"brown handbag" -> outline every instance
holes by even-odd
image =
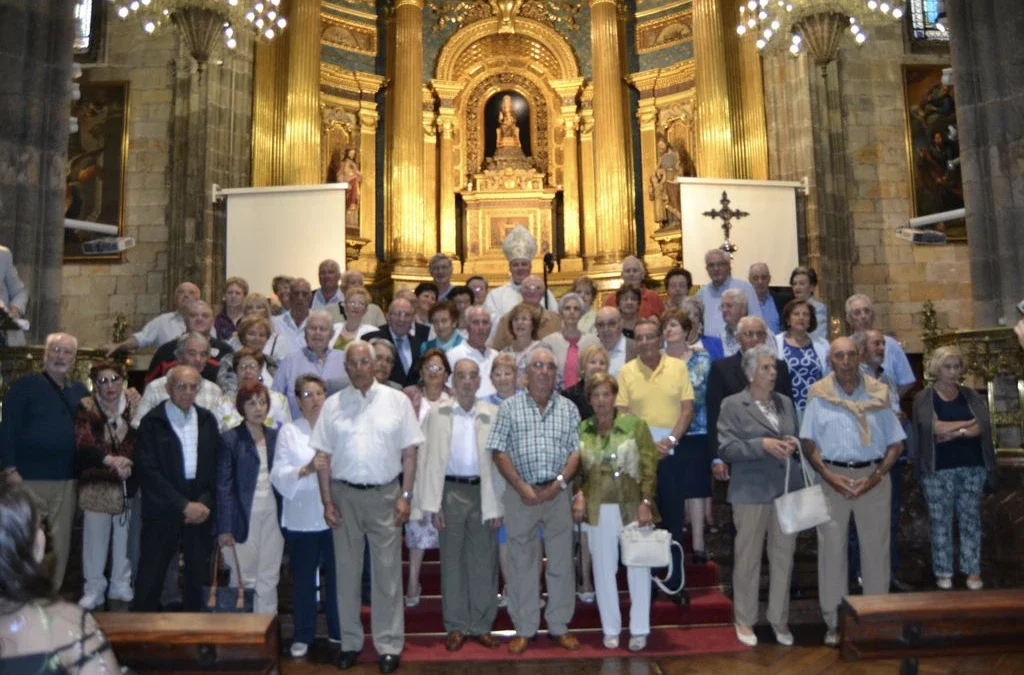
[[[124,513],[127,506],[126,487],[124,482],[98,481],[91,481],[80,484],[78,490],[78,505],[83,510],[98,513],[116,515]]]

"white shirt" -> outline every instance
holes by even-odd
[[[704,304],[704,331],[706,335],[719,336],[725,324],[720,307],[721,297],[725,291],[734,288],[743,291],[748,301],[748,316],[760,316],[760,305],[755,291],[750,283],[730,276],[718,289],[711,283],[703,285],[698,291],[696,295]]]
[[[480,385],[476,395],[480,398],[485,398],[497,392],[491,380],[491,371],[494,360],[498,353],[495,349],[486,346],[483,352],[473,347],[468,342],[464,342],[449,351],[446,355],[453,370],[458,361],[467,358],[473,361],[478,365],[480,376]],[[450,376],[447,383],[450,389],[454,386],[452,377]]]
[[[498,322],[497,318],[505,315],[517,305],[522,302],[522,298],[519,285],[509,280],[507,283],[489,292],[483,306],[489,313],[492,319],[492,332]],[[552,292],[547,290],[548,305],[546,309],[557,312],[558,306],[557,301]],[[542,308],[544,303],[542,298],[541,304]]]
[[[358,484],[384,485],[394,480],[402,472],[401,453],[405,448],[423,443],[425,439],[409,399],[403,392],[381,385],[375,380],[365,395],[354,386],[345,389],[327,398],[309,442],[313,448],[331,455],[332,478]]]
[[[299,470],[313,459],[315,451],[309,444],[312,429],[307,420],[300,418],[282,427],[277,438],[274,464],[270,478],[272,484],[282,496],[281,525],[284,529],[307,532],[327,530],[316,471],[299,478]]]
[[[325,298],[323,292],[323,288],[321,287],[314,292],[311,307],[312,310],[322,309],[329,305],[334,305],[335,307],[345,299],[339,288],[336,288],[334,293],[331,298]]]
[[[165,375],[151,382],[147,385],[135,415],[131,423],[132,427],[137,429],[143,417],[151,410],[161,403],[169,399],[166,384],[168,376]],[[195,400],[195,405],[205,408],[215,415],[223,396],[222,390],[215,384],[204,379],[200,378],[200,388]],[[219,430],[224,431],[225,429],[222,425]]]
[[[446,475],[462,477],[480,477],[480,472],[475,423],[475,405],[471,410],[467,411],[456,401],[452,407],[451,447],[446,469]]]
[[[191,406],[187,412],[183,412],[179,407],[168,400],[165,404],[165,411],[172,428],[180,441],[182,451],[184,475],[185,480],[194,480],[196,475],[198,455],[198,417],[194,406]]]
[[[305,336],[304,332],[306,323],[306,318],[300,325],[296,325],[290,313],[290,311],[271,318],[275,331],[287,340],[287,346],[291,348],[288,353],[302,348],[306,346]]]
[[[286,424],[292,421],[292,417],[288,400],[284,395],[276,391],[268,391],[270,404],[268,414],[264,424],[271,428],[280,429]],[[217,417],[220,429],[231,429],[242,423],[244,419],[237,409],[235,396],[224,394],[218,407],[213,411]]]
[[[626,362],[626,338],[623,334],[612,349],[608,350],[609,354],[609,372],[613,377],[617,377],[620,370]],[[579,369],[582,373],[583,368]]]
[[[185,321],[181,314],[176,311],[161,314],[151,320],[138,332],[133,335],[140,349],[162,345],[179,337],[186,332]]]

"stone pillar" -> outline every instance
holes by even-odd
[[[438,80],[432,80],[431,85],[439,100],[438,117],[437,122],[439,134],[439,165],[438,190],[440,246],[439,251],[453,260],[457,254],[457,233],[455,193],[461,182],[454,173],[453,136],[456,110],[454,106],[454,100],[462,90],[463,84],[459,82],[449,82]]]
[[[287,184],[317,184],[322,182],[320,167],[320,151],[321,129],[319,105],[320,81],[320,0],[293,0],[290,4],[288,17],[289,51],[287,99],[287,115],[285,129],[287,148]]]
[[[593,92],[592,86],[588,86],[584,89],[581,99],[579,134],[580,179],[582,202],[582,247],[584,258],[584,267],[589,269],[594,261],[597,253],[596,234],[597,227],[595,189],[595,162],[593,142],[594,117],[591,103]]]
[[[582,84],[582,79],[556,81],[551,83],[561,99],[561,124],[564,132],[563,145],[563,155],[564,159],[562,188],[563,192],[563,259],[560,266],[563,271],[582,271],[580,232],[580,199],[577,131],[579,120],[576,99]]]
[[[1014,307],[1024,293],[1024,170],[1021,158],[1024,153],[1024,131],[1018,114],[1024,104],[1024,46],[1019,39],[1020,29],[1024,27],[1024,3],[990,0],[947,0],[946,7],[950,22],[951,52],[958,115],[961,165],[971,263],[972,292],[976,326],[994,326],[1001,322],[1012,325],[1019,317]]]
[[[693,7],[694,42],[696,66],[697,108],[697,144],[695,159],[698,176],[709,178],[731,178],[736,177],[725,48],[721,16],[717,0],[694,0]]]
[[[396,59],[391,100],[394,126],[391,132],[390,197],[390,237],[387,243],[391,248],[391,260],[397,266],[422,267],[425,263],[425,248],[423,162],[424,155],[421,81],[423,70],[422,39],[422,18],[423,0],[397,0],[395,4],[395,29]]]
[[[623,74],[619,48],[617,5],[616,0],[591,0],[591,40],[594,80],[594,161],[602,170],[596,174],[596,220],[595,263],[619,265],[621,259],[633,251],[635,244],[633,217],[627,187],[628,180],[626,127],[623,115]]]

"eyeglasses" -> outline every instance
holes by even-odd
[[[531,368],[536,371],[544,371],[553,372],[557,370],[557,367],[555,363],[543,361],[535,361],[530,364]]]
[[[174,389],[178,391],[198,391],[200,388],[200,383],[194,383],[178,382],[174,384]]]
[[[763,330],[758,331],[744,331],[738,335],[745,337],[750,337],[763,338],[767,337],[767,332]]]
[[[424,367],[427,372],[433,373],[437,373],[445,370],[444,366],[440,364],[431,364]]]
[[[238,366],[237,371],[256,371],[260,369],[260,363],[249,362],[251,363],[243,363]]]
[[[307,390],[300,392],[299,397],[303,399],[314,398],[321,398],[325,397],[325,392],[321,390],[317,389],[318,390]]]
[[[115,383],[122,381],[122,377],[118,375],[111,375],[113,376],[102,377],[98,377],[93,381],[98,385],[103,385]]]

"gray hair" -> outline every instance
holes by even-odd
[[[748,299],[744,291],[738,288],[730,288],[723,292],[721,297],[724,299],[728,298],[740,305],[749,310],[749,304]]]
[[[736,327],[736,333],[740,334],[752,328],[763,328],[767,334],[767,325],[761,317],[755,316],[745,316],[740,319]]]
[[[210,347],[210,342],[209,337],[201,333],[193,331],[189,331],[178,338],[177,344],[174,353],[176,360],[181,361],[184,357],[186,347],[188,343],[202,341],[208,351]]]
[[[580,305],[581,311],[585,304],[577,293],[573,292],[568,292],[559,299],[558,308],[559,314],[564,311],[566,303],[571,300],[576,300]]]
[[[537,344],[536,344],[529,349],[526,355],[526,363],[532,363],[537,352],[543,351],[550,355],[555,361],[557,364],[557,359],[556,359],[552,349],[548,344],[542,342]]]
[[[761,344],[754,347],[743,353],[741,360],[741,365],[748,382],[752,382],[760,361],[765,358],[770,358],[774,364],[777,358],[775,350],[765,344]]]
[[[431,266],[439,262],[445,262],[452,266],[451,259],[447,256],[441,253],[438,253],[431,257],[427,266]]]
[[[930,356],[925,368],[925,376],[933,381],[938,379],[939,372],[941,368],[947,361],[956,360],[960,362],[963,367],[964,361],[961,350],[956,345],[945,345],[934,350]]]
[[[470,319],[470,314],[471,312],[485,315],[490,322],[491,316],[489,311],[483,306],[477,305],[472,305],[467,308],[465,314],[467,321]]]
[[[189,312],[193,311],[197,306],[202,306],[208,309],[212,312],[213,311],[212,307],[209,303],[201,299],[197,299],[187,304],[187,307]]]
[[[704,306],[703,302],[696,296],[689,296],[680,301],[680,308],[688,314],[691,320],[703,324]]]
[[[77,351],[78,347],[78,341],[76,337],[68,333],[58,332],[47,334],[45,341],[45,347],[48,349],[52,343],[53,343],[66,338],[72,341],[75,350]]]
[[[322,269],[326,267],[329,267],[338,271],[339,273],[341,270],[341,266],[336,260],[332,259],[326,259],[321,261],[317,269]]]
[[[712,248],[705,252],[704,259],[706,265],[712,256],[720,256],[724,258],[726,262],[731,262],[731,256],[719,248]]]
[[[398,359],[397,347],[391,342],[384,338],[373,338],[368,343],[362,340],[356,340],[349,344],[345,349],[346,355],[349,347],[358,342],[365,344],[369,344],[370,348],[375,351],[376,347],[381,346],[385,346],[390,352],[393,359]]]
[[[852,310],[853,303],[857,301],[866,301],[868,307],[873,307],[873,302],[871,298],[864,294],[854,294],[847,298],[844,305],[844,311],[846,316],[849,317]]]
[[[329,326],[333,326],[334,321],[330,313],[322,309],[309,311],[305,324],[308,325],[312,319],[321,319],[326,321]]]

